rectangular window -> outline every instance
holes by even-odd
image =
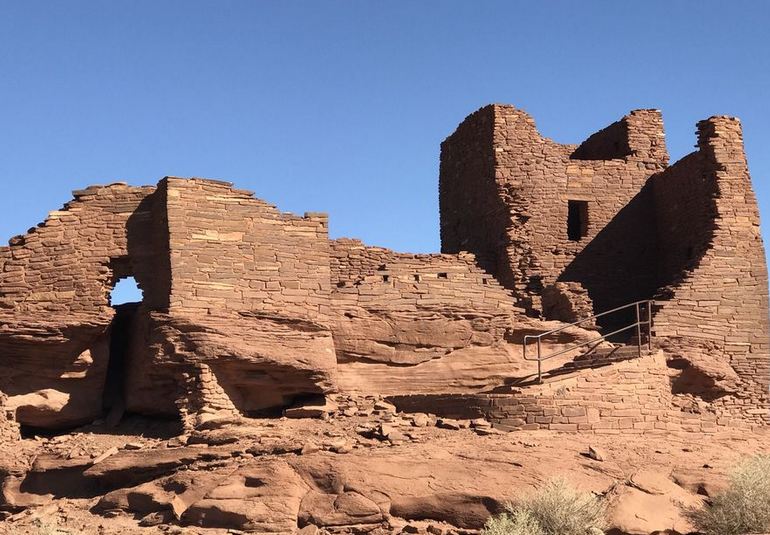
[[[567,227],[568,239],[572,241],[579,241],[588,234],[588,201],[568,200],[568,216]]]

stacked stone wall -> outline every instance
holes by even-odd
[[[460,228],[459,238],[442,232],[442,252],[457,252],[459,244],[482,258],[493,257],[495,274],[532,312],[542,312],[541,294],[544,287],[559,281],[577,282],[587,289],[596,310],[605,310],[649,295],[655,288],[654,255],[655,231],[644,223],[653,221],[652,198],[644,186],[649,175],[665,167],[667,160],[660,113],[655,110],[639,110],[591,138],[581,147],[559,144],[541,136],[528,114],[509,106],[486,107],[470,116],[442,146],[442,164],[440,181],[442,229]],[[484,165],[465,161],[484,154],[480,147],[467,148],[469,134],[490,121],[494,123],[491,145],[493,175],[489,176],[486,156],[481,156]],[[567,230],[569,200],[586,202],[588,216],[586,234],[577,241],[570,240]],[[449,195],[450,187],[484,197],[471,205],[460,195]],[[488,238],[478,239],[475,232],[466,230],[468,226],[485,229]],[[456,153],[465,155],[464,166],[453,165]],[[605,146],[619,147],[614,153]]]
[[[330,325],[330,265],[326,215],[306,214],[304,218],[283,212],[224,181],[168,177],[159,186],[166,199],[171,281],[168,313],[152,313],[136,322],[133,357],[134,368],[128,375],[128,407],[139,412],[164,414],[179,409],[186,421],[200,421],[205,407],[226,411],[222,404],[225,400],[243,414],[251,414],[290,404],[296,396],[329,392],[335,388],[336,363]],[[169,396],[178,396],[174,406],[169,405]],[[174,387],[182,381],[187,385],[182,391]]]
[[[171,312],[210,314],[249,311],[320,320],[327,318],[330,286],[328,232],[328,217],[324,214],[307,214],[304,218],[280,212],[273,206],[254,198],[251,192],[234,189],[230,183],[206,180],[167,178],[168,214],[173,281],[171,293]]]
[[[58,427],[87,423],[100,415],[109,357],[109,330],[115,312],[110,305],[110,292],[119,279],[133,275],[150,303],[160,307],[167,303],[168,271],[163,269],[168,250],[155,216],[164,209],[155,207],[155,187],[129,187],[123,183],[107,186],[95,186],[74,192],[74,199],[59,210],[50,213],[46,221],[24,235],[13,238],[9,246],[0,248],[0,386],[9,396],[20,424],[41,427]]]
[[[13,412],[6,409],[7,396],[2,392],[0,392],[0,444],[20,439],[20,431],[18,423],[15,420],[15,416]]]
[[[157,271],[129,257],[129,240],[132,248],[144,250],[143,260],[158,256],[159,251],[148,244],[147,238],[155,234],[152,224],[151,198],[155,187],[130,187],[123,184],[117,184],[106,187],[96,186],[73,192],[75,199],[59,210],[50,212],[46,221],[23,235],[11,239],[8,247],[0,247],[0,310],[17,314],[56,313],[112,317],[108,294],[117,279],[134,274],[140,287],[152,287]]]
[[[755,196],[752,189],[743,147],[740,123],[734,118],[714,117],[698,124],[699,150],[654,178],[660,249],[659,275],[665,286],[658,297],[659,309],[655,316],[655,330],[658,338],[666,341],[669,351],[687,356],[700,351],[733,368],[741,379],[735,387],[736,395],[719,401],[728,410],[742,410],[745,414],[759,413],[770,421],[768,390],[770,382],[770,354],[768,343],[768,279]]]
[[[182,391],[176,402],[184,430],[190,432],[202,426],[211,425],[211,421],[217,421],[220,425],[224,421],[231,422],[236,421],[242,416],[230,397],[219,384],[216,377],[208,365],[200,364],[183,373],[182,372],[179,387]]]
[[[493,276],[478,266],[474,255],[469,253],[449,254],[419,254],[397,253],[384,248],[366,246],[358,240],[342,239],[331,241],[331,277],[335,309],[348,304],[372,308],[404,310],[421,308],[458,307],[479,311],[486,311],[510,317],[517,310],[512,294],[501,286]]]
[[[488,338],[490,343],[494,340],[502,340],[505,333],[512,328],[514,315],[519,310],[514,306],[515,300],[492,276],[477,266],[475,256],[469,253],[449,254],[413,254],[397,253],[383,248],[366,246],[359,241],[343,239],[331,241],[332,303],[337,315],[344,315],[359,307],[372,312],[417,317],[430,317],[431,312],[452,317],[474,321],[479,330],[479,337]]]
[[[499,186],[495,179],[495,157],[493,149],[494,121],[493,107],[489,106],[476,111],[462,122],[452,137],[441,144],[439,195],[441,244],[443,252],[453,254],[463,251],[472,251],[487,271],[495,274],[501,280],[512,278],[504,257],[499,257],[499,245],[505,238],[504,232],[508,225],[509,214],[501,200]]]
[[[593,134],[577,147],[571,155],[571,159],[586,160],[599,160],[622,159],[627,157],[633,154],[629,137],[629,118],[626,117]]]
[[[575,432],[626,434],[664,434],[677,431],[709,433],[732,429],[749,429],[762,425],[762,417],[737,411],[731,413],[692,397],[672,394],[670,384],[679,372],[669,368],[664,353],[652,355],[593,369],[582,370],[566,378],[511,393],[430,396],[397,396],[390,398],[401,410],[421,412],[425,411],[456,418],[488,418],[503,430],[545,430]]]
[[[442,145],[440,185],[442,254],[401,254],[352,240],[329,240],[325,214],[291,215],[221,181],[167,177],[155,187],[98,186],[75,192],[76,199],[0,251],[0,384],[22,425],[53,427],[84,423],[101,411],[112,340],[127,339],[124,384],[129,411],[164,414],[180,411],[188,421],[197,421],[206,407],[225,413],[262,413],[293,402],[299,397],[333,392],[338,386],[377,393],[408,393],[415,377],[429,378],[422,393],[474,392],[498,386],[526,368],[520,345],[525,333],[541,333],[545,326],[522,312],[570,322],[636,300],[658,297],[654,326],[659,346],[667,351],[669,367],[636,369],[628,363],[578,374],[576,386],[556,395],[545,387],[532,387],[525,401],[488,401],[500,426],[523,413],[523,425],[593,431],[624,416],[604,414],[593,395],[610,397],[613,387],[630,393],[617,402],[663,412],[633,414],[630,429],[664,429],[657,424],[684,425],[667,411],[715,416],[716,421],[770,422],[770,357],[767,275],[757,209],[744,154],[739,122],[720,116],[699,123],[699,150],[668,169],[661,117],[657,110],[636,110],[577,145],[561,145],[539,135],[531,116],[510,106],[492,105],[471,114]],[[108,294],[119,279],[134,275],[145,297],[129,323],[114,322]]]
[[[544,287],[542,297],[543,314],[549,318],[568,323],[581,322],[579,326],[585,329],[596,328],[595,320],[588,319],[594,314],[593,304],[587,291],[579,282],[558,282]]]
[[[522,311],[514,306],[515,300],[493,277],[478,266],[473,254],[404,254],[377,247],[369,247],[356,240],[333,240],[331,245],[333,329],[342,388],[380,393],[398,391],[466,390],[497,381],[516,368],[515,358],[506,348],[507,339],[514,330],[516,318]]]
[[[671,386],[674,394],[691,394],[708,401],[729,417],[740,414],[749,420],[767,418],[769,376],[767,276],[757,206],[747,169],[739,121],[726,117],[715,117],[698,124],[699,150],[668,168],[661,116],[656,110],[637,110],[595,134],[577,147],[557,144],[539,135],[530,116],[512,107],[494,105],[472,114],[442,146],[441,189],[442,229],[461,228],[460,235],[442,234],[442,251],[453,252],[464,238],[466,248],[483,258],[493,257],[493,272],[529,311],[567,322],[591,307],[595,313],[654,296],[661,302],[653,320],[659,343],[686,373]],[[568,201],[586,202],[588,216],[579,239],[567,233]],[[483,184],[483,201],[465,207],[461,195],[448,195],[444,184],[469,191]],[[492,238],[481,238],[464,227],[470,211]],[[601,318],[602,326],[620,328],[635,319],[617,314]],[[490,141],[484,130],[491,120],[494,124],[490,146],[468,141],[468,135],[481,130],[480,141]],[[490,150],[496,188],[487,187]],[[455,165],[457,153],[464,155],[463,166]],[[501,212],[510,217],[504,223]]]

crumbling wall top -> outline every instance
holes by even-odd
[[[665,143],[665,135],[661,111],[653,109],[641,109],[632,111],[620,120],[593,134],[582,143],[571,155],[572,159],[583,160],[633,159],[657,162],[666,166],[669,159]]]

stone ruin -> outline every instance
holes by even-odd
[[[488,418],[497,428],[648,433],[682,430],[712,432],[720,428],[754,428],[770,424],[767,272],[755,197],[751,187],[738,119],[718,116],[697,123],[697,150],[669,166],[661,115],[657,110],[636,110],[577,145],[562,145],[540,136],[531,117],[510,105],[489,105],[473,113],[442,143],[439,187],[442,254],[398,253],[350,239],[329,239],[326,214],[289,215],[224,181],[165,177],[156,186],[134,187],[121,183],[76,190],[72,201],[0,250],[0,427],[3,436],[65,430],[103,418],[116,423],[124,413],[180,420],[189,432],[217,421],[296,414],[336,393],[384,396],[403,411],[423,411],[455,418]],[[652,299],[650,351],[634,352],[642,337],[598,344],[604,353],[573,347],[630,320],[623,313],[580,324],[542,338],[543,352],[566,351],[561,358],[546,362],[544,382],[533,381],[534,363],[523,358],[525,336],[542,334],[617,306]],[[143,294],[142,303],[111,307],[110,292],[118,281],[133,276]],[[608,357],[625,343],[634,350]]]

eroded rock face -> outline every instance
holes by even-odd
[[[342,360],[363,360],[397,366],[401,365],[410,366],[445,357],[453,352],[473,346],[489,348],[490,352],[497,353],[494,344],[501,345],[502,337],[499,333],[490,332],[490,322],[495,318],[467,310],[453,310],[449,308],[435,309],[426,308],[415,312],[363,309],[354,312],[347,310],[344,319],[339,319],[335,326],[335,338],[338,342]]]
[[[298,516],[298,523],[303,526],[310,525],[322,527],[329,527],[365,524],[378,524],[382,522],[384,517],[380,508],[377,503],[357,492],[349,491],[338,494],[329,494],[316,491],[310,491],[303,497]]]
[[[35,449],[24,452],[37,460],[30,466],[3,473],[0,511],[37,510],[53,502],[86,533],[98,533],[97,524],[108,530],[131,533],[138,522],[263,533],[290,533],[302,528],[322,528],[336,534],[350,530],[400,532],[406,524],[414,532],[425,533],[428,524],[444,530],[479,529],[490,515],[499,512],[506,502],[523,498],[554,477],[562,477],[581,490],[603,495],[609,507],[611,532],[646,534],[674,528],[682,534],[690,529],[682,514],[681,505],[699,506],[704,496],[722,488],[730,466],[743,455],[768,450],[762,436],[716,437],[705,443],[693,442],[695,435],[668,435],[665,441],[644,435],[581,436],[543,433],[484,435],[466,423],[454,429],[414,425],[407,414],[384,413],[367,416],[335,416],[329,420],[291,420],[279,427],[255,420],[220,429],[236,434],[238,441],[222,446],[170,446],[164,441],[132,436],[132,442],[110,447],[116,437],[99,433],[38,442]],[[364,438],[357,429],[364,425],[381,427],[385,424],[401,431],[401,436]],[[591,446],[604,452],[602,462],[584,456]],[[345,450],[333,446],[337,439],[356,446]],[[19,526],[26,517],[19,512],[10,525]],[[88,448],[70,459],[63,453]],[[95,503],[90,513],[79,511]],[[96,457],[87,453],[105,451]],[[63,528],[72,524],[59,520]]]
[[[109,334],[98,328],[78,330],[77,326],[67,325],[67,329],[70,339],[63,336],[47,337],[50,345],[40,345],[28,342],[23,349],[14,355],[19,359],[16,365],[8,368],[3,379],[5,389],[9,396],[6,402],[6,409],[14,412],[16,421],[33,428],[54,429],[89,423],[102,415],[102,401],[109,357]],[[39,325],[39,329],[48,329],[47,336],[58,330],[50,324],[45,326]],[[89,344],[87,348],[77,353],[82,344]]]
[[[168,402],[175,401],[191,411],[210,409],[231,411],[235,414],[253,414],[269,409],[287,406],[297,396],[328,393],[335,387],[336,365],[331,334],[325,326],[305,320],[292,320],[276,316],[241,315],[184,317],[155,313],[146,319],[145,327],[150,337],[134,360],[145,364],[132,368],[127,379],[127,406],[129,410],[149,414],[175,414],[176,406]],[[185,381],[174,380],[180,376],[187,376]]]
[[[307,487],[297,473],[282,461],[264,461],[248,464],[230,473],[207,490],[200,499],[194,500],[181,515],[182,523],[207,527],[231,528],[257,532],[271,532],[286,533],[294,531],[297,525],[297,517],[301,502],[307,491]]]
[[[614,490],[611,524],[624,533],[631,535],[643,535],[670,530],[680,533],[690,533],[695,528],[684,518],[683,509],[703,506],[703,499],[688,492],[664,473],[658,471],[642,470],[630,477],[629,483]]]

